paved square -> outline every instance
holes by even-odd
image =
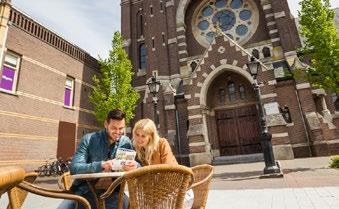
[[[206,209],[339,209],[339,187],[316,187],[314,188],[294,188],[272,189],[264,189],[256,190],[258,189],[244,190],[210,190],[209,196]]]
[[[328,168],[330,157],[320,157],[318,158],[310,158],[280,161],[284,174],[284,178],[272,178],[264,179],[260,178],[264,167],[264,162],[244,164],[214,166],[214,172],[206,208],[209,209],[339,209],[339,169],[332,169]],[[54,209],[59,205],[62,200],[47,198],[29,194],[25,202],[23,209]],[[40,186],[52,188],[57,188],[56,184],[56,179],[53,180],[45,178],[37,182]],[[8,202],[6,193],[0,200],[0,209],[5,209]]]

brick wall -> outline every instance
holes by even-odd
[[[7,164],[20,163],[29,167],[30,164],[35,166],[47,159],[56,157],[57,146],[58,142],[58,129],[59,121],[65,121],[76,124],[77,128],[77,133],[73,143],[78,141],[84,133],[99,129],[93,113],[93,108],[88,99],[88,95],[92,89],[91,85],[93,84],[91,78],[94,74],[99,74],[97,61],[82,50],[63,39],[38,23],[13,9],[9,20],[13,22],[9,27],[6,44],[6,50],[18,54],[21,58],[20,68],[17,83],[17,91],[11,94],[0,92],[0,115],[1,121],[7,121],[0,124],[0,148],[2,152],[0,155],[0,165]],[[66,108],[63,106],[66,75],[75,78],[74,101],[74,108]]]

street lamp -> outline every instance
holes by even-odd
[[[157,115],[157,93],[159,92],[160,86],[161,85],[159,81],[156,80],[156,75],[153,75],[151,79],[147,84],[148,87],[153,97],[152,96],[152,100],[154,107],[154,120],[157,127],[159,123]]]
[[[261,94],[259,86],[257,80],[257,75],[261,68],[261,63],[258,61],[253,57],[251,57],[251,61],[247,64],[248,70],[254,80],[253,84],[252,84],[255,92],[258,103],[259,115],[260,132],[261,146],[262,146],[265,163],[264,174],[268,174],[281,173],[280,167],[277,166],[274,156],[271,139],[272,139],[272,135],[268,132],[268,129],[266,124],[265,115],[262,104],[261,98]]]

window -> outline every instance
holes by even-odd
[[[139,37],[144,35],[143,26],[144,28],[144,22],[142,12],[142,10],[140,10],[137,14],[137,33],[138,39]]]
[[[244,100],[246,96],[246,92],[244,87],[241,83],[241,85],[239,85],[239,89],[240,99],[243,100]]]
[[[152,50],[155,50],[155,41],[153,36],[152,39]]]
[[[72,107],[73,106],[74,90],[74,78],[67,76],[66,79],[65,87],[64,98],[64,105],[68,107]]]
[[[271,57],[271,53],[269,48],[268,47],[264,47],[262,51],[265,58],[270,57]]]
[[[192,73],[193,72],[194,72],[197,66],[197,62],[193,61],[190,65]]]
[[[16,91],[16,87],[19,70],[20,61],[20,57],[17,55],[13,53],[9,52],[7,52],[6,56],[5,54],[4,64],[2,68],[2,74],[0,82],[0,90],[7,92],[11,92],[12,93]]]
[[[259,51],[256,49],[255,48],[252,52],[252,54],[255,58],[259,59]]]
[[[215,26],[217,26],[228,36],[242,45],[250,39],[253,35],[258,26],[259,21],[258,16],[259,11],[254,1],[250,0],[207,0],[201,2],[197,9],[198,12],[192,17],[192,31],[197,31],[193,33],[197,41],[203,46],[207,47],[213,38],[215,30]]]
[[[236,100],[236,92],[235,83],[231,81],[229,82],[228,83],[227,87],[228,91],[229,101],[232,102]]]
[[[164,2],[160,1],[160,12],[163,12],[163,3]]]
[[[225,102],[225,90],[222,88],[220,88],[219,91],[219,102],[220,104],[224,104]]]
[[[150,15],[152,18],[153,14],[153,6],[151,4],[150,9]]]
[[[145,45],[143,42],[139,47],[139,68],[142,69],[146,69],[146,50]]]

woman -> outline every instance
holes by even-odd
[[[133,136],[133,144],[137,154],[136,160],[139,161],[142,166],[152,165],[159,164],[169,164],[176,165],[178,164],[174,155],[168,142],[165,138],[160,138],[157,131],[155,124],[152,120],[148,119],[140,119],[135,125],[132,132]],[[194,198],[193,191],[189,190],[186,194],[185,198],[184,207],[186,209],[192,208]]]
[[[135,125],[133,129],[133,144],[135,149],[137,153],[137,159],[142,166],[160,164],[171,164],[176,165],[178,164],[174,156],[170,146],[168,142],[165,138],[160,138],[156,129],[156,127],[153,121],[149,119],[143,119],[138,121]]]

